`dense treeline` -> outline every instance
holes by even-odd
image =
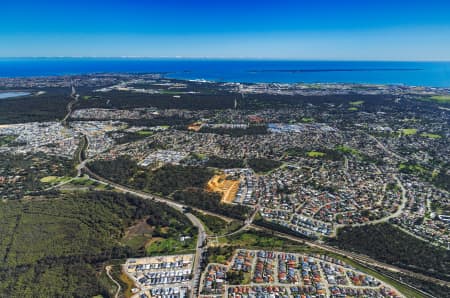
[[[262,158],[252,158],[254,159],[249,159],[247,160],[248,166],[254,170],[256,172],[261,173],[268,172],[277,168],[281,166],[282,162],[279,161]]]
[[[64,91],[58,89],[57,91],[49,90],[47,94],[36,96],[29,96],[17,98],[5,99],[0,100],[0,124],[7,124],[40,121],[52,121],[63,118],[66,113],[66,107],[70,99],[68,90],[64,92]]]
[[[220,128],[202,127],[199,132],[204,133],[211,133],[223,135],[228,135],[232,137],[240,137],[246,135],[255,135],[266,134],[268,133],[267,126],[263,125],[253,125],[246,128]]]
[[[450,280],[450,252],[444,249],[436,247],[430,244],[409,235],[392,225],[385,223],[386,224],[369,225],[361,227],[352,227],[344,228],[339,230],[337,239],[330,242],[344,249],[355,251],[366,254],[374,258],[394,265],[441,278],[446,280]]]
[[[30,201],[7,201],[0,210],[0,222],[5,223],[0,226],[0,254],[2,258],[0,265],[0,297],[31,297],[31,292],[33,297],[91,297],[101,293],[105,297],[109,296],[106,288],[99,282],[97,271],[106,262],[113,259],[142,256],[144,252],[135,250],[123,244],[122,240],[126,229],[137,221],[146,219],[153,226],[170,227],[174,233],[191,228],[186,217],[164,204],[143,200],[133,196],[111,192],[91,192],[67,195],[50,200]]]
[[[90,168],[95,172],[102,176],[112,180],[118,183],[127,185],[138,189],[145,190],[166,195],[168,195],[177,190],[181,190],[190,187],[196,187],[201,188],[205,187],[207,182],[214,174],[212,170],[206,168],[190,166],[166,165],[153,171],[151,170],[139,167],[134,161],[127,157],[120,157],[114,160],[95,161],[89,164]]]
[[[445,172],[446,171],[441,170],[438,175],[435,176],[432,181],[436,186],[446,190],[449,191],[450,191],[450,175]]]
[[[207,182],[213,175],[213,171],[205,168],[188,166],[182,166],[166,165],[152,173],[151,178],[147,185],[148,188],[155,192],[167,195],[177,190],[181,190],[190,187],[204,188]]]
[[[245,167],[244,162],[242,159],[233,159],[223,158],[215,156],[210,156],[212,157],[208,157],[208,159],[205,164],[205,166],[209,167],[213,167],[223,169],[237,168],[241,168]]]
[[[169,126],[181,129],[186,129],[186,126],[190,124],[195,121],[195,119],[189,118],[179,117],[181,116],[157,116],[153,118],[125,119],[120,119],[121,122],[125,122],[130,126],[142,127],[163,126]],[[108,118],[102,118],[104,119],[96,118],[73,118],[72,116],[71,120],[82,121],[92,121],[107,120],[111,120]]]
[[[85,100],[81,101],[77,104],[77,108],[111,108],[124,109],[144,107],[153,107],[167,109],[211,110],[218,109],[232,109],[236,100],[239,109],[264,109],[279,108],[297,106],[303,106],[309,103],[320,105],[328,103],[332,103],[338,105],[343,104],[347,104],[351,101],[364,101],[364,111],[376,111],[379,106],[385,104],[392,103],[391,99],[387,96],[383,95],[368,95],[356,94],[336,95],[308,96],[294,95],[296,96],[264,94],[253,94],[243,98],[238,94],[223,92],[218,92],[216,87],[212,85],[211,90],[214,90],[215,94],[205,92],[202,94],[177,94],[181,98],[175,98],[173,94],[148,94],[114,91],[102,94],[95,94],[96,98],[91,100]]]
[[[327,103],[331,103],[337,106],[341,104],[347,104],[352,101],[364,101],[364,111],[376,111],[379,106],[392,103],[392,99],[388,96],[384,95],[368,95],[356,94],[334,95],[322,95],[318,96],[314,95],[309,96],[295,95],[294,96],[286,95],[258,94],[252,94],[247,97],[238,101],[238,107],[244,109],[264,109],[279,108],[297,106],[303,106],[309,103],[316,105],[322,105]]]
[[[164,109],[178,109],[201,110],[228,109],[234,107],[234,102],[236,95],[232,94],[179,94],[180,98],[176,98],[171,94],[145,94],[126,92],[112,91],[107,93],[99,95],[95,94],[101,98],[93,100],[87,100],[81,101],[77,104],[77,108],[107,108],[126,109],[144,107],[154,107]]]
[[[145,138],[149,136],[149,135],[136,132],[122,132],[120,133],[124,134],[119,137],[114,138],[114,140],[116,143],[117,144],[123,144],[137,141]]]
[[[194,119],[181,117],[176,115],[174,116],[159,116],[149,119],[142,118],[140,119],[125,119],[121,120],[132,126],[135,126],[140,127],[144,126],[148,127],[155,126],[164,126],[169,125],[167,126],[181,127],[183,128],[190,124],[194,121]]]
[[[138,165],[132,160],[128,157],[121,156],[113,160],[96,160],[88,164],[90,169],[95,172],[102,176],[106,177],[111,180],[118,183],[127,183],[129,179],[133,177],[137,173],[138,169]]]
[[[190,206],[220,214],[241,220],[245,220],[250,213],[249,207],[235,205],[223,204],[221,202],[221,196],[217,193],[204,191],[204,190],[196,188],[191,188],[182,191],[178,191],[173,194],[173,200],[178,201]]]

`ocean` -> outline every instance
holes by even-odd
[[[212,81],[231,82],[267,82],[290,83],[300,82],[309,83],[358,83],[381,84],[400,84],[418,86],[443,87],[450,87],[450,62],[390,62],[368,61],[299,61],[265,60],[171,59],[110,58],[1,58],[0,63],[0,77],[28,77],[96,73],[125,73],[145,73],[162,72],[167,78],[188,79],[203,79]]]

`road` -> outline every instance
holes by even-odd
[[[67,113],[63,119],[62,118],[61,123],[65,126],[67,126],[67,120],[70,116],[72,112],[73,105],[78,101],[79,97],[79,96],[76,92],[76,90],[73,84],[72,85],[71,87],[72,91],[70,96],[72,99],[68,104],[66,110],[67,108]]]
[[[407,161],[407,159],[390,150],[382,143],[375,137],[374,136],[367,133],[363,132],[366,136],[375,141],[381,149],[382,149],[387,153],[390,155],[395,157],[402,161]]]
[[[111,275],[110,273],[111,267],[112,266],[106,266],[105,269],[107,275],[113,283],[117,286],[117,290],[114,296],[116,298],[118,298],[121,290],[121,287],[119,283],[115,280],[114,279]]]
[[[193,266],[193,273],[191,297],[196,297],[199,290],[200,281],[201,275],[201,266],[204,250],[204,245],[207,238],[207,235],[202,223],[197,217],[190,213],[185,214],[188,218],[198,229],[198,235],[197,242],[196,253]]]

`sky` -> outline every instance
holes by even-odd
[[[127,0],[101,0],[43,1],[0,0],[0,57],[124,57],[256,58],[322,60],[442,60],[450,61],[450,1],[380,0],[367,1],[359,0],[306,0],[243,1],[229,0],[225,1]]]

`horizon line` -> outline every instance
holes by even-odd
[[[254,60],[277,61],[325,61],[360,62],[446,62],[450,63],[450,59],[418,59],[412,60],[390,59],[350,59],[328,58],[300,58],[288,57],[284,58],[280,57],[234,57],[212,56],[0,56],[0,60],[11,59],[87,59],[144,59],[167,60]]]

